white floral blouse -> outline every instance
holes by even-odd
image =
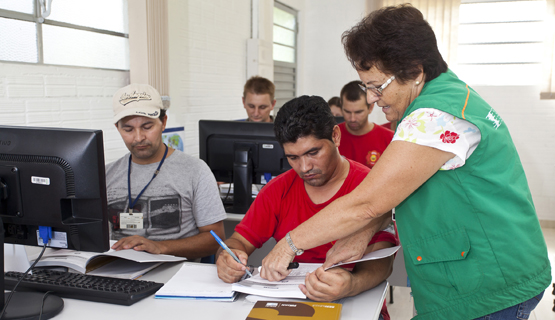
[[[480,142],[481,134],[478,128],[470,122],[456,117],[448,113],[432,108],[421,108],[414,111],[410,114],[399,124],[392,141],[398,140],[412,142],[420,145],[432,147],[444,151],[454,153],[456,156],[445,163],[440,170],[453,170],[463,166]]]

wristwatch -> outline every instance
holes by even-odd
[[[285,237],[287,242],[292,250],[294,251],[295,255],[299,256],[300,255],[304,253],[304,251],[303,249],[299,249],[294,245],[292,240],[290,236],[290,232],[288,232]]]

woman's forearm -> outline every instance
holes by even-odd
[[[442,165],[454,156],[454,154],[404,141],[394,141],[389,146],[371,171],[361,183],[350,193],[336,200],[291,232],[291,237],[295,245],[301,249],[309,249],[336,240],[344,238],[358,231],[372,223],[376,232],[390,217],[384,215],[406,198],[428,179],[439,170]]]

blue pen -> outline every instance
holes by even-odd
[[[216,233],[211,230],[210,231],[210,232],[214,237],[220,246],[228,253],[239,263],[242,264],[238,257],[231,251],[228,247],[219,237]],[[252,277],[253,276],[248,267],[244,266],[246,267],[246,270],[245,270],[248,275]]]

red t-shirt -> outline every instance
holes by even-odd
[[[333,201],[355,189],[366,176],[370,170],[366,167],[349,159],[350,166],[348,175],[338,192],[327,202],[320,204],[314,204],[305,190],[304,182],[294,170],[290,170],[271,180],[258,194],[242,221],[234,229],[258,249],[273,236],[278,242],[289,232],[327,206]],[[295,257],[295,261],[309,263],[324,263],[327,251],[332,247],[332,242],[305,251],[302,255]],[[375,234],[370,243],[385,241],[398,245],[398,241],[394,235],[388,232],[380,231]],[[389,316],[384,302],[382,313],[384,319],[388,320]]]
[[[349,159],[354,160],[367,166],[371,169],[378,160],[393,138],[395,132],[377,124],[376,123],[371,131],[363,135],[358,136],[349,133],[346,127],[346,123],[340,123],[339,127],[341,131],[341,139],[339,149],[340,154]]]

